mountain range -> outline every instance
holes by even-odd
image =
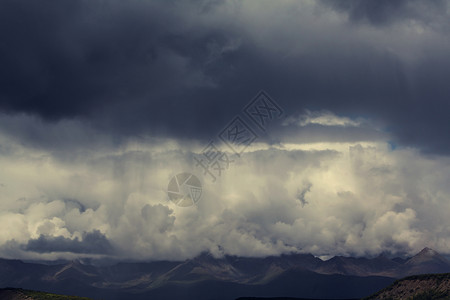
[[[59,264],[30,263],[17,260],[0,259],[0,287],[11,287],[90,297],[96,299],[173,299],[186,300],[233,299],[253,296],[266,297],[339,298],[359,298],[367,296],[387,286],[400,277],[417,274],[450,272],[450,261],[432,249],[425,248],[413,257],[406,259],[396,258],[392,259],[382,255],[375,258],[360,258],[337,256],[325,261],[310,254],[291,254],[258,258],[227,256],[216,258],[205,252],[196,258],[180,261],[129,262],[105,266],[98,266],[84,263],[78,260]]]

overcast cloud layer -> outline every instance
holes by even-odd
[[[449,179],[450,79],[450,1],[113,1],[26,1],[8,0],[0,2],[0,224],[0,257],[50,259],[86,256],[125,259],[184,259],[208,250],[215,254],[258,256],[296,251],[325,255],[345,254],[374,255],[384,252],[411,254],[426,246],[450,254]],[[284,115],[253,143],[213,184],[192,159],[263,88],[284,108]],[[193,172],[203,181],[203,196],[196,207],[181,208],[168,201],[166,190],[172,176],[183,171]]]

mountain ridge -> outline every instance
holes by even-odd
[[[210,254],[204,253],[194,258],[181,261],[158,261],[138,263],[119,263],[107,266],[97,266],[77,260],[62,264],[48,265],[11,260],[0,259],[0,287],[14,287],[38,290],[44,289],[51,292],[112,299],[127,299],[131,293],[134,300],[149,294],[155,299],[164,299],[165,295],[169,294],[180,299],[191,299],[178,291],[195,294],[196,299],[209,299],[197,289],[207,289],[210,296],[221,291],[222,296],[264,296],[273,291],[283,292],[285,296],[308,297],[320,297],[329,296],[327,287],[338,289],[342,298],[352,298],[366,296],[402,277],[413,274],[450,272],[450,262],[434,250],[425,248],[417,254],[403,262],[382,255],[372,258],[337,256],[325,261],[310,254],[288,254],[258,258],[231,256],[216,258]],[[339,288],[337,283],[348,288],[349,292]],[[210,291],[206,283],[217,288]],[[296,290],[304,283],[303,291]],[[355,287],[356,281],[363,288]],[[234,295],[233,290],[242,293]]]

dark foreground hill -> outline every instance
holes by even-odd
[[[450,299],[450,273],[444,274],[428,274],[411,276],[395,281],[393,284],[371,296],[364,299],[367,300],[391,299],[394,300],[401,299],[426,300],[443,299],[447,300]]]
[[[283,297],[273,297],[269,298],[265,297],[261,298],[255,297],[242,297],[235,300],[334,300],[332,299],[319,299],[301,298]],[[360,300],[358,299],[338,299],[341,300]]]
[[[413,274],[450,272],[450,262],[433,250],[426,248],[410,259],[392,259],[382,256],[370,258],[334,257],[326,262],[310,254],[295,254],[257,258],[227,256],[216,258],[208,254],[203,254],[195,258],[182,261],[167,261],[123,263],[107,266],[96,266],[77,261],[48,265],[11,260],[0,259],[0,287],[9,287],[48,291],[53,293],[83,296],[99,299],[117,300],[128,299],[138,299],[217,300],[228,300],[240,297],[286,297],[309,298],[361,298],[372,294],[402,277]]]
[[[92,300],[85,297],[81,297],[62,295],[36,291],[12,288],[5,288],[0,290],[0,299],[3,300]]]
[[[269,298],[265,297],[264,298],[252,297],[242,297],[235,300],[331,300],[329,299],[319,299],[301,298],[283,297],[273,297]],[[338,299],[341,300],[360,300],[358,299]]]
[[[361,300],[440,300],[450,300],[450,273],[445,273],[443,274],[426,274],[410,276],[396,281],[394,283],[371,296],[367,297]],[[235,300],[310,300],[312,299],[300,298],[279,297],[269,298],[247,297],[241,297]]]

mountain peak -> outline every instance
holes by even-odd
[[[426,247],[421,251],[406,262],[405,265],[411,266],[413,267],[407,275],[417,274],[419,272],[412,266],[422,266],[421,269],[423,269],[421,273],[424,273],[424,271],[431,273],[447,272],[450,266],[450,262],[436,251],[430,248]],[[427,266],[424,270],[423,268],[426,264]]]
[[[438,256],[439,254],[439,253],[432,249],[427,247],[426,247],[420,251],[416,256]]]

